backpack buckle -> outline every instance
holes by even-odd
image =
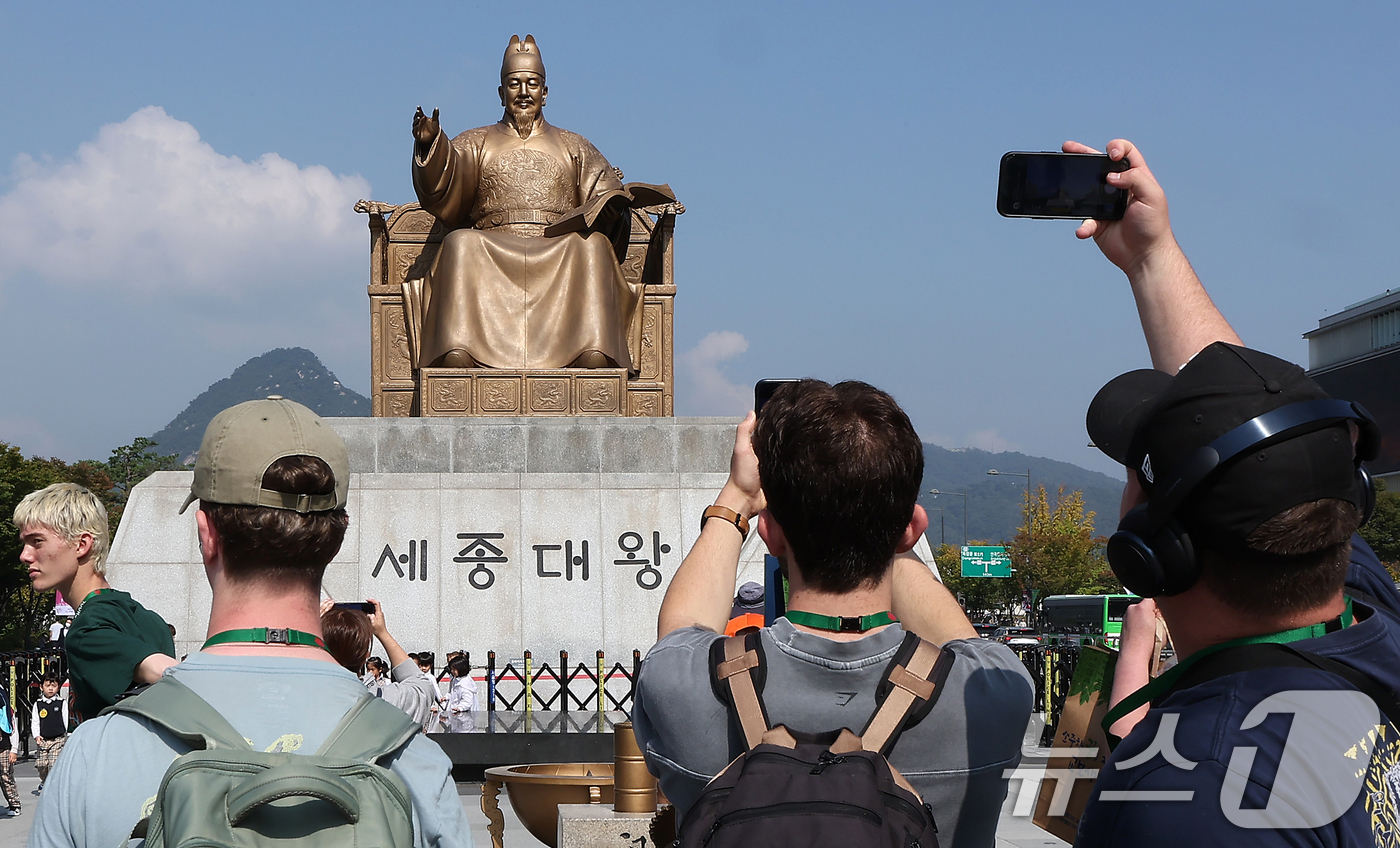
[[[266,644],[280,644],[285,645],[289,643],[289,628],[268,628],[266,636]]]
[[[863,632],[861,624],[861,617],[857,616],[839,616],[839,628],[838,632],[850,632],[859,633]]]

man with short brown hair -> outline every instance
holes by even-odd
[[[370,696],[354,674],[340,667],[326,650],[320,632],[321,575],[339,549],[349,523],[346,507],[350,469],[344,443],[329,425],[304,406],[279,397],[237,405],[220,413],[209,423],[197,458],[188,506],[199,501],[195,518],[203,568],[212,593],[208,637],[202,649],[166,674],[209,705],[258,752],[317,752],[344,716]],[[192,745],[144,717],[124,712],[120,703],[115,710],[83,724],[69,741],[47,784],[30,837],[31,847],[120,845],[148,811],[168,766]],[[445,754],[404,719],[407,742],[376,759],[409,789],[415,846],[470,846],[470,833]]]
[[[733,599],[738,560],[751,520],[788,577],[788,614],[758,632],[766,677],[760,695],[770,721],[804,733],[863,732],[875,709],[887,673],[915,650],[907,632],[939,646],[933,694],[913,711],[887,758],[931,807],[942,845],[960,848],[991,845],[1008,782],[1002,773],[1016,766],[1033,699],[1030,675],[1007,646],[979,638],[955,600],[926,565],[907,555],[928,525],[917,499],[923,472],[923,447],[907,416],[889,395],[865,383],[804,380],[778,388],[757,418],[750,414],[738,427],[728,481],[702,519],[701,534],[668,586],[658,620],[658,639],[642,666],[633,718],[649,765],[681,816],[693,806],[705,784],[742,750],[740,734],[711,685],[711,650],[723,638]]]

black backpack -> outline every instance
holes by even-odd
[[[932,811],[910,784],[885,759],[903,730],[927,715],[937,699],[954,657],[909,633],[892,661],[876,694],[877,708],[858,737],[848,728],[816,735],[770,726],[761,695],[765,675],[760,634],[752,633],[717,641],[711,651],[712,682],[743,742],[744,751],[710,782],[684,818],[675,845],[679,848],[715,848],[767,846],[891,846],[895,848],[936,848],[938,843]]]

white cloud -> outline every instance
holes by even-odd
[[[732,383],[723,372],[722,364],[739,356],[748,349],[749,343],[742,334],[732,331],[716,331],[708,334],[693,348],[680,354],[678,358],[685,376],[690,384],[690,391],[686,399],[687,413],[695,415],[716,416],[743,415],[752,407],[751,388]]]
[[[362,258],[367,238],[363,221],[352,209],[355,199],[370,196],[369,184],[359,176],[336,176],[323,166],[300,167],[271,152],[251,162],[216,152],[189,123],[172,118],[157,106],[147,106],[119,123],[105,125],[68,160],[51,164],[22,154],[15,163],[13,189],[0,196],[0,280],[21,273],[66,286],[154,292],[177,291],[237,294],[249,288],[286,285],[307,274],[324,275],[327,265],[346,267],[347,258]]]
[[[966,446],[986,451],[992,453],[998,453],[1015,450],[1017,446],[1002,436],[995,429],[987,429],[974,432],[968,437]]]

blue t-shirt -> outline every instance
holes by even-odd
[[[1400,845],[1400,737],[1371,701],[1340,676],[1311,668],[1271,667],[1235,673],[1174,692],[1152,709],[1110,756],[1098,778],[1080,824],[1076,846],[1175,846],[1302,845],[1341,846]],[[1368,545],[1356,538],[1347,589],[1367,593],[1377,604],[1354,600],[1357,623],[1321,637],[1294,642],[1294,647],[1342,662],[1392,690],[1400,687],[1400,595]]]
[[[29,848],[107,848],[121,845],[136,823],[151,811],[162,777],[172,762],[191,747],[145,719],[123,714],[106,714],[82,723],[70,737],[46,783],[28,839]],[[213,706],[257,751],[314,753],[366,689],[352,673],[331,662],[299,658],[217,655],[200,652],[166,671]],[[403,780],[411,796],[415,848],[472,848],[470,828],[451,773],[451,763],[436,743],[419,733],[398,751],[380,762]]]

